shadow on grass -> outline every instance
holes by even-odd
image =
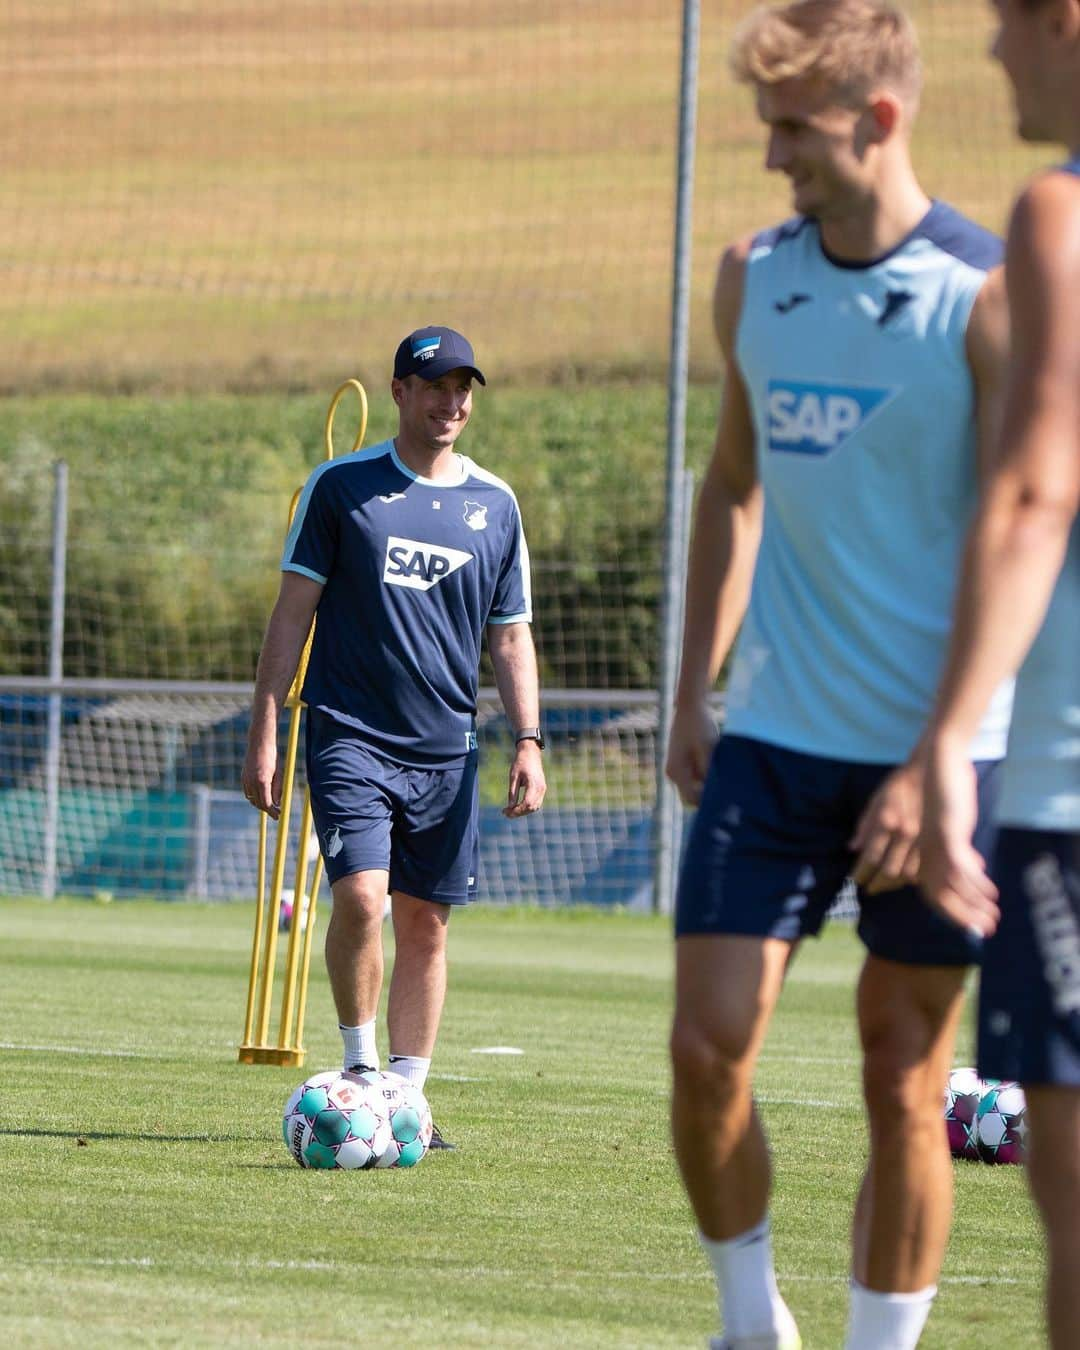
[[[141,1141],[149,1143],[173,1142],[180,1143],[223,1143],[236,1142],[266,1144],[265,1136],[233,1135],[216,1136],[211,1134],[171,1135],[145,1132],[56,1130],[42,1129],[7,1128],[0,1127],[0,1136],[35,1138],[49,1138],[70,1139],[80,1146],[86,1146],[92,1141],[114,1140],[119,1141]]]

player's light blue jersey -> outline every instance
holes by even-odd
[[[516,499],[506,483],[459,455],[459,476],[452,481],[433,481],[417,476],[400,459],[391,440],[317,467],[304,486],[285,545],[282,567],[323,583],[303,696],[305,702],[360,730],[374,749],[403,764],[423,767],[454,762],[476,747],[475,719],[481,639],[485,624],[531,621],[531,585],[528,553]]]
[[[1028,828],[1073,831],[1080,830],[1080,522],[1073,521],[1065,563],[1058,578],[1046,618],[1017,678],[1015,709],[1004,770],[999,819],[1004,823]],[[1064,171],[1080,176],[1080,157],[1063,166]]]
[[[908,756],[922,731],[942,666],[963,539],[977,499],[975,393],[964,345],[968,318],[987,271],[1001,261],[1001,242],[942,203],[935,203],[914,232],[889,254],[864,266],[835,261],[825,254],[816,222],[802,216],[755,238],[748,262],[735,356],[752,404],[758,471],[765,498],[763,533],[749,603],[727,687],[727,729],[806,753],[858,762],[899,762]],[[971,753],[978,759],[998,758],[1004,751],[1011,690],[1002,689]]]

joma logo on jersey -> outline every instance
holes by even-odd
[[[471,560],[474,555],[465,551],[398,537],[390,536],[387,541],[383,578],[386,584],[427,591]]]
[[[863,427],[894,398],[899,390],[892,388],[855,387],[772,380],[767,387],[768,440],[769,450],[821,456],[828,454]]]

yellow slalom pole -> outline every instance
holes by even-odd
[[[312,878],[300,970],[296,1020],[296,1046],[302,1050],[303,1036],[311,955],[316,912],[316,904],[323,866],[321,854],[316,854]],[[310,795],[307,801],[310,808]]]
[[[265,912],[265,877],[267,838],[267,815],[260,811],[259,818],[258,867],[256,894],[256,908],[248,988],[243,1045],[248,1047],[252,1042],[261,950],[262,934]]]
[[[314,635],[313,622],[286,702],[290,715],[269,900],[266,904],[265,883],[268,826],[266,814],[260,815],[256,911],[243,1042],[238,1053],[241,1063],[303,1064],[304,1052],[302,1043],[317,894],[322,875],[322,858],[317,854],[310,891],[305,887],[311,818],[310,793],[305,791],[301,819],[293,913],[286,955],[283,998],[277,1046],[267,1044],[277,953],[277,942],[302,707],[301,695]],[[337,407],[348,392],[355,391],[360,403],[360,422],[350,450],[354,452],[363,445],[368,423],[368,401],[363,385],[357,379],[348,379],[334,392],[324,423],[324,443],[327,461],[334,458],[333,429]],[[288,527],[292,522],[302,489],[294,492],[288,512]],[[294,1006],[296,1015],[295,1037],[291,1030]],[[309,896],[305,913],[304,896]]]
[[[294,897],[287,950],[278,1042],[282,1047],[295,1050],[301,1049],[298,1035],[294,1041],[292,1034],[299,961],[301,949],[300,935],[310,921],[305,905],[307,891],[308,845],[312,823],[309,793],[305,791],[301,813],[294,886]]]
[[[339,386],[333,396],[325,419],[324,436],[327,461],[334,458],[334,453],[332,436],[334,421],[337,408],[343,397],[351,390],[355,390],[359,398],[361,411],[359,428],[352,445],[350,453],[359,449],[363,443],[366,433],[368,418],[368,405],[366,393],[361,383],[355,379],[349,379]]]

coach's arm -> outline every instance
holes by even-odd
[[[530,628],[526,622],[504,624],[490,623],[487,628],[488,647],[501,700],[513,733],[524,727],[538,726],[540,721],[537,661]],[[516,743],[509,773],[507,804],[502,814],[512,818],[540,810],[546,791],[546,783],[540,746],[533,739]]]
[[[243,791],[249,803],[278,820],[282,784],[277,748],[278,723],[310,632],[323,587],[321,583],[299,573],[284,571],[282,575],[278,597],[269,620],[258,663],[247,751],[242,774]]]

